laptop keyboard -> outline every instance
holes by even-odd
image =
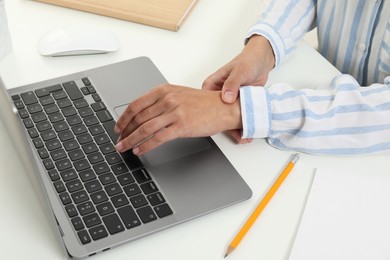
[[[84,78],[77,81],[82,87],[78,87],[76,81],[72,81],[12,96],[15,105],[22,121],[50,178],[67,215],[82,244],[87,244],[103,238],[173,214],[173,212],[155,183],[143,166],[139,158],[130,151],[121,154],[116,151],[114,145],[118,137],[113,131],[115,121],[88,78]]]

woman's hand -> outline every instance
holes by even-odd
[[[145,153],[168,141],[178,138],[209,136],[230,129],[242,129],[241,114],[239,100],[231,104],[224,103],[221,99],[221,95],[220,91],[212,91],[195,89],[187,87],[177,86],[167,84],[158,87],[130,103],[118,120],[115,128],[115,132],[120,135],[120,139],[116,146],[117,150],[121,152],[132,149],[134,154],[140,155]]]

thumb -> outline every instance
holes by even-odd
[[[240,83],[240,79],[239,77],[232,74],[231,74],[227,80],[225,82],[222,89],[222,100],[226,103],[234,103],[236,100],[238,96],[238,92],[241,85]]]

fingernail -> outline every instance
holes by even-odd
[[[118,128],[115,124],[114,128],[114,132],[117,134],[120,134],[121,130],[120,132],[119,126]]]
[[[124,143],[120,142],[116,144],[115,147],[118,152],[122,152],[123,148],[123,144]]]
[[[224,101],[230,103],[234,102],[234,92],[229,90],[225,92],[223,97]]]
[[[138,155],[140,151],[140,148],[138,147],[134,147],[136,148],[133,148],[132,152],[133,150],[133,154]]]

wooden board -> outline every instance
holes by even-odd
[[[197,0],[35,0],[37,1],[70,8],[98,14],[148,25],[166,29],[174,31],[178,31],[185,21]]]

